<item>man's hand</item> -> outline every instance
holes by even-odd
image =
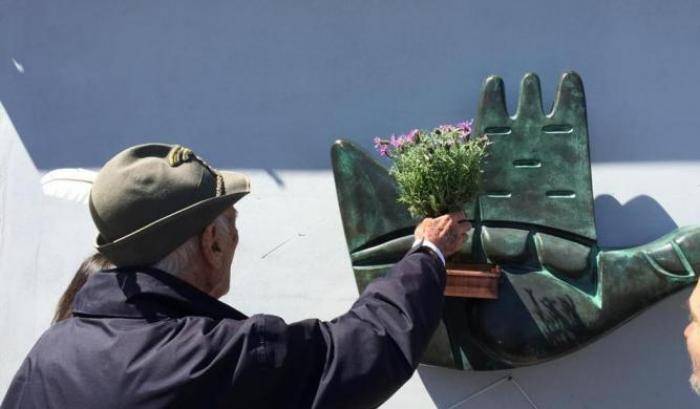
[[[455,212],[435,218],[426,218],[416,227],[415,234],[417,240],[423,239],[428,240],[438,247],[445,257],[453,254],[460,249],[465,239],[467,232],[471,229],[471,225],[467,220],[463,212]]]

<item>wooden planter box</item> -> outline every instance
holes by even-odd
[[[447,281],[444,296],[467,298],[498,299],[498,285],[501,274],[501,270],[497,265],[483,264],[456,264],[448,262],[446,267],[447,271]]]

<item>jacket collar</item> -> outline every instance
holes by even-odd
[[[94,273],[76,295],[74,302],[73,314],[82,316],[141,318],[156,320],[170,317],[197,316],[204,316],[217,319],[228,318],[240,320],[247,318],[244,314],[175,277],[158,269],[147,267],[114,269]]]

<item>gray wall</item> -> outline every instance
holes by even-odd
[[[510,107],[516,102],[519,78],[527,71],[540,73],[546,107],[550,106],[558,75],[571,68],[581,73],[587,90],[597,224],[601,245],[622,246],[645,243],[683,224],[700,223],[700,118],[697,114],[700,64],[700,1],[454,1],[180,2],[0,1],[0,101],[14,124],[0,111],[2,164],[0,287],[0,369],[0,395],[27,349],[47,325],[54,303],[80,259],[89,253],[91,227],[84,207],[40,197],[37,168],[42,171],[62,167],[98,167],[120,148],[152,139],[187,144],[218,167],[249,170],[257,191],[241,204],[242,240],[234,267],[234,288],[226,301],[248,313],[267,312],[292,320],[313,316],[330,318],[347,308],[356,294],[335,201],[328,150],[332,140],[344,136],[369,146],[371,137],[473,117],[483,77],[494,72],[505,78]],[[688,365],[681,334],[686,313],[680,308],[687,293],[672,297],[612,335],[575,354],[542,366],[498,373],[464,373],[425,366],[386,406],[393,407],[547,408],[692,407],[698,403],[687,388]],[[39,222],[43,216],[40,239],[27,227]],[[26,310],[11,309],[19,303],[27,303]]]

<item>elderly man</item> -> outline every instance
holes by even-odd
[[[216,299],[228,292],[231,264],[237,246],[236,213],[232,206],[251,190],[246,175],[217,171],[186,148],[150,143],[130,148],[113,157],[98,174],[90,195],[90,212],[99,233],[96,248],[119,268],[93,274],[75,298],[72,317],[51,327],[44,333],[16,374],[1,408],[153,408],[176,407],[219,408],[359,408],[379,406],[410,377],[440,319],[446,275],[443,258],[460,248],[469,225],[461,212],[422,221],[416,230],[416,244],[388,275],[371,283],[347,313],[329,322],[310,320],[289,324],[276,316],[260,315],[248,317]]]

